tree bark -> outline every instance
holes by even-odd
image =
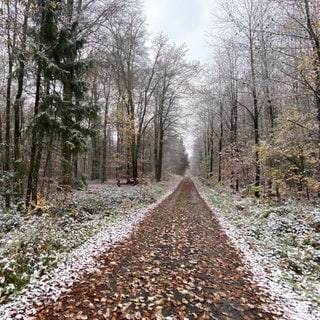
[[[107,86],[106,84],[104,92],[105,98],[104,112],[103,127],[103,140],[102,149],[101,170],[101,181],[102,183],[106,181],[107,179],[106,175],[107,163],[107,148],[108,138],[107,129],[109,117],[109,101],[111,86],[111,80],[109,76],[107,80],[108,81]]]
[[[155,162],[156,166],[155,171],[155,177],[157,182],[160,182],[162,178],[162,171],[163,157],[163,153],[164,141],[163,143],[164,136],[164,132],[163,127],[160,122],[159,128],[159,132],[158,134],[157,141],[155,141],[155,144],[157,144],[157,150]]]
[[[11,108],[11,99],[12,81],[13,73],[14,55],[13,51],[15,47],[16,29],[15,31],[15,27],[13,31],[13,36],[11,36],[10,31],[10,25],[7,25],[7,42],[8,64],[8,73],[6,87],[6,96],[5,119],[5,137],[4,160],[4,170],[7,176],[8,181],[4,195],[5,199],[5,204],[6,208],[9,208],[11,204],[11,193],[12,191],[10,186],[11,184],[11,179],[9,176],[11,169]],[[10,16],[10,5],[7,1],[7,8],[8,16],[12,19],[14,18]]]
[[[37,201],[37,190],[38,176],[37,178],[38,173],[36,169],[37,165],[37,160],[39,164],[39,156],[38,149],[42,142],[42,140],[39,145],[39,137],[42,134],[36,131],[38,130],[33,126],[32,135],[30,156],[29,171],[27,183],[26,196],[25,203],[26,207],[29,207],[32,200],[36,205]],[[40,97],[41,81],[41,67],[39,63],[38,67],[36,83],[36,90],[34,110],[34,117],[35,119],[39,112]]]
[[[20,128],[22,120],[21,118],[22,98],[24,81],[25,73],[25,58],[27,35],[27,31],[29,15],[29,1],[25,7],[25,12],[22,29],[22,35],[20,53],[18,57],[17,84],[17,90],[13,107],[14,111],[14,171],[16,172],[17,178],[16,176],[17,181],[16,192],[20,195],[24,194],[23,193],[22,172],[22,168],[23,162],[21,158],[21,152],[20,148],[21,144],[21,128]]]
[[[254,130],[255,152],[255,180],[254,184],[255,188],[254,193],[255,197],[260,198],[260,185],[261,173],[260,158],[260,154],[258,149],[260,144],[260,138],[259,115],[259,110],[257,93],[256,74],[255,66],[254,51],[254,47],[253,43],[254,39],[253,32],[251,24],[249,30],[250,62],[251,76],[252,86],[251,90],[253,101],[253,114]]]
[[[222,113],[223,109],[222,102],[220,102],[219,111],[220,118],[219,116],[220,124],[219,142],[219,146],[218,163],[218,181],[219,183],[222,182],[222,160],[223,142],[224,135],[223,118]]]

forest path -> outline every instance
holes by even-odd
[[[184,178],[174,192],[149,213],[134,231],[130,238],[113,246],[98,258],[98,269],[92,273],[86,273],[73,286],[70,291],[63,294],[55,303],[40,307],[34,306],[39,310],[36,319],[74,319],[225,319],[281,319],[265,310],[267,299],[250,279],[250,272],[243,267],[238,250],[234,248],[220,227],[217,219],[199,195],[191,179]]]

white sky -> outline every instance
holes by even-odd
[[[161,32],[168,37],[170,42],[178,45],[185,43],[189,50],[187,58],[193,60],[199,60],[202,62],[206,62],[210,55],[210,49],[207,43],[207,33],[209,32],[212,25],[212,14],[218,0],[145,0],[145,13],[147,18],[147,22],[149,26],[149,30],[154,36]]]
[[[208,34],[213,27],[213,17],[219,0],[144,0],[146,17],[149,31],[153,36],[157,35],[161,32],[169,38],[170,43],[174,43],[177,45],[186,44],[189,50],[187,54],[187,59],[193,60],[197,60],[203,63],[209,62],[211,49],[208,44]],[[183,133],[185,145],[189,155],[191,157],[194,138],[194,134],[190,133],[190,128]]]

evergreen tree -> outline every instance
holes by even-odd
[[[36,202],[37,184],[39,169],[41,162],[42,146],[44,137],[58,137],[61,142],[61,173],[60,184],[71,185],[73,176],[73,165],[78,152],[84,149],[86,136],[90,133],[88,126],[89,121],[84,121],[96,116],[96,108],[85,103],[86,83],[80,79],[90,63],[78,59],[85,40],[77,37],[77,22],[66,18],[68,12],[60,1],[39,1],[39,8],[41,12],[39,45],[37,54],[38,76],[36,92],[44,92],[43,96],[36,94],[35,110],[33,124],[33,141],[31,153],[30,168],[27,197],[27,205],[32,193],[32,200]]]

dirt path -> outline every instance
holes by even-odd
[[[174,193],[151,212],[135,231],[129,240],[114,246],[98,259],[99,269],[94,273],[84,274],[80,281],[73,286],[71,291],[62,295],[56,303],[38,307],[39,311],[36,319],[186,319],[280,319],[265,311],[263,307],[267,298],[257,293],[258,289],[249,281],[250,275],[242,266],[238,253],[221,230],[215,217],[199,196],[191,180],[185,178]]]

